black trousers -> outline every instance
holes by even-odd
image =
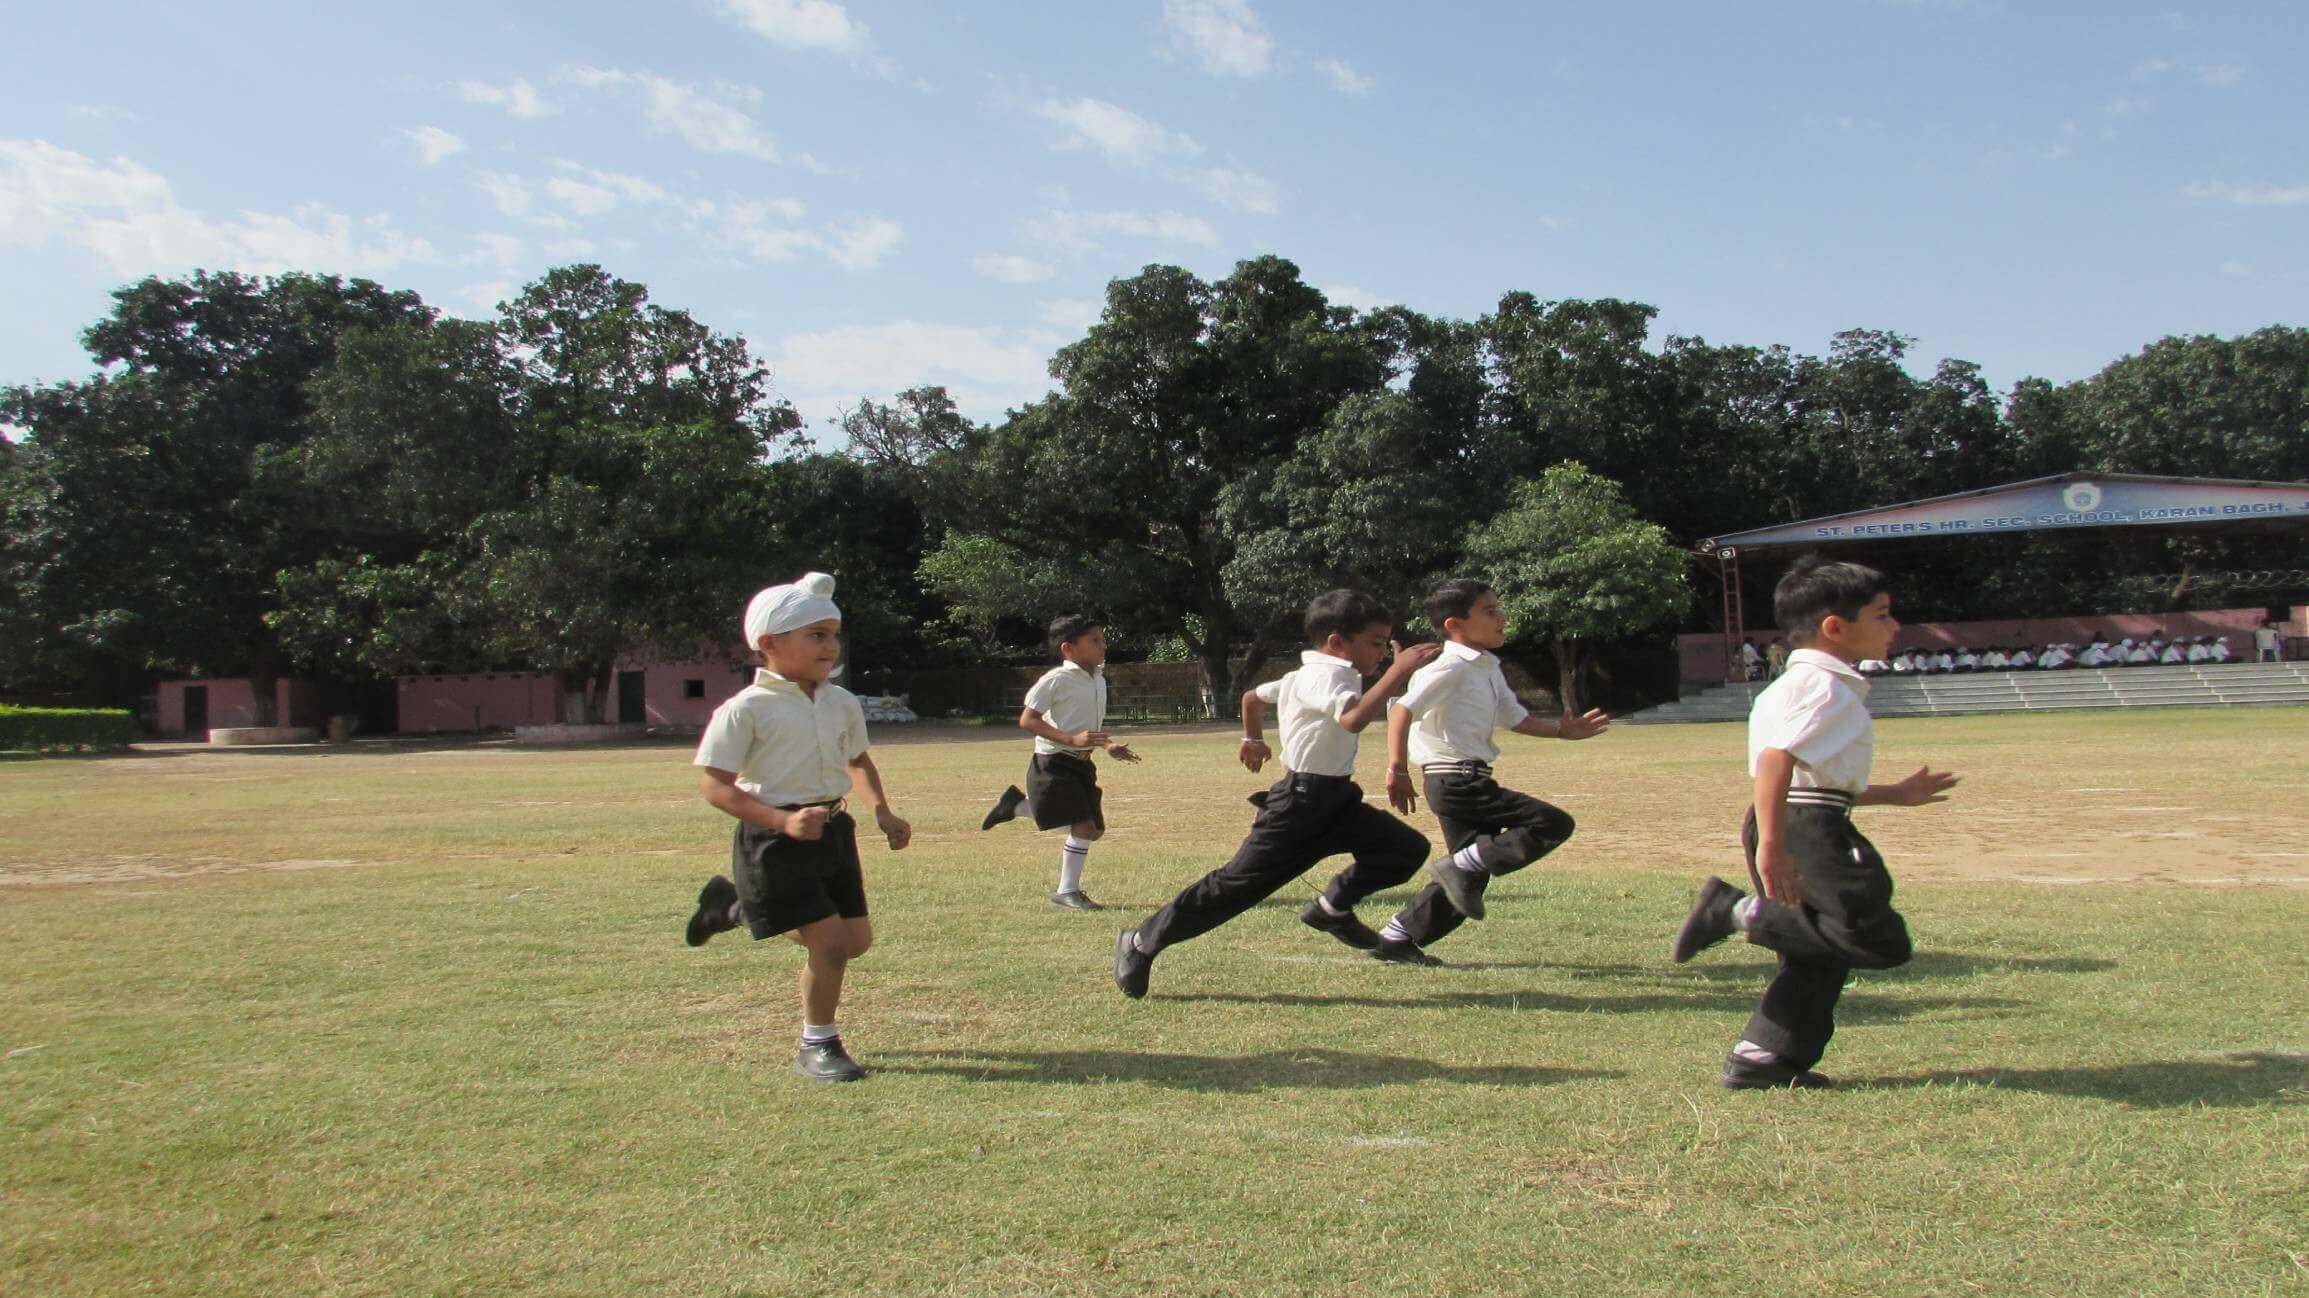
[[[1748,941],[1778,953],[1779,966],[1743,1036],[1798,1068],[1810,1068],[1822,1058],[1834,1030],[1833,1013],[1851,969],[1886,969],[1909,961],[1913,947],[1904,919],[1892,907],[1893,881],[1880,855],[1840,807],[1791,804],[1785,809],[1784,842],[1798,869],[1803,901],[1796,908],[1762,900],[1749,929]],[[1742,839],[1755,892],[1760,899],[1763,886],[1755,865],[1758,831],[1752,808],[1743,824]]]
[[[1154,952],[1199,936],[1244,912],[1328,856],[1348,854],[1351,863],[1328,883],[1324,895],[1336,908],[1349,909],[1371,894],[1407,881],[1421,868],[1429,847],[1424,835],[1382,809],[1363,802],[1363,792],[1351,778],[1288,773],[1282,780],[1249,800],[1260,809],[1249,834],[1231,860],[1187,888],[1138,929],[1141,948]]]
[[[1488,876],[1511,873],[1547,855],[1574,835],[1575,822],[1568,813],[1539,799],[1500,786],[1486,768],[1436,766],[1426,769],[1422,783],[1427,804],[1440,821],[1448,851],[1455,852],[1475,843],[1486,874],[1477,886],[1488,887]],[[1437,884],[1429,883],[1396,918],[1414,943],[1425,946],[1450,934],[1466,921]]]

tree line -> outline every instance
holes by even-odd
[[[1568,695],[1594,645],[1704,618],[1682,552],[1699,537],[2076,469],[2294,481],[2309,479],[2309,331],[2276,326],[2237,338],[2167,337],[2065,386],[2028,378],[2001,396],[1964,360],[1912,375],[1906,336],[1872,328],[1838,334],[1825,355],[1654,334],[1652,306],[1510,293],[1474,321],[1330,304],[1287,260],[1269,255],[1213,281],[1161,265],[1109,284],[1101,319],[1051,358],[1052,394],[980,424],[931,386],[857,404],[840,422],[847,446],[819,452],[748,347],[592,264],[551,270],[484,321],[445,316],[411,293],[329,276],[208,273],[129,284],[82,337],[99,371],[84,380],[0,390],[0,529],[0,692],[124,701],[161,674],[275,677],[292,672],[344,678],[518,668],[556,671],[598,717],[615,660],[636,650],[683,656],[728,639],[733,610],[763,581],[814,566],[836,572],[865,669],[1014,659],[1054,611],[1091,607],[1114,619],[1126,651],[1197,660],[1214,710],[1294,636],[1294,615],[1311,590],[1359,584],[1405,609],[1432,577],[1471,566],[1507,586],[1525,645],[1551,660]],[[1903,605],[1942,617],[2090,611],[2231,599],[2222,572],[2297,563],[2298,542],[2247,535],[2144,538],[2086,534],[1957,540],[1903,554]]]

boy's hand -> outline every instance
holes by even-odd
[[[1130,764],[1136,764],[1144,760],[1126,745],[1118,742],[1109,744],[1107,751],[1114,759]]]
[[[1387,674],[1393,676],[1406,676],[1434,660],[1441,653],[1442,645],[1438,642],[1423,642],[1406,647],[1391,640],[1392,661]]]
[[[911,825],[885,806],[877,808],[875,812],[877,826],[885,836],[890,850],[894,851],[903,850],[911,841]]]
[[[1612,717],[1599,708],[1577,716],[1566,711],[1559,720],[1558,737],[1567,740],[1579,740],[1591,737],[1608,729]]]
[[[1241,741],[1239,749],[1239,760],[1249,771],[1257,773],[1273,755],[1265,741],[1258,739],[1246,738]]]
[[[1949,792],[1962,778],[1951,772],[1934,772],[1927,763],[1905,778],[1886,787],[1881,800],[1886,804],[1914,806],[1946,801]]]
[[[1789,907],[1800,906],[1802,899],[1800,878],[1794,862],[1782,845],[1775,841],[1763,841],[1758,844],[1756,863],[1764,894],[1768,900]]]
[[[1111,745],[1111,737],[1108,731],[1087,729],[1067,734],[1067,746],[1075,748],[1103,748]]]
[[[1386,791],[1390,804],[1398,813],[1411,814],[1416,810],[1417,800],[1415,789],[1405,769],[1391,767],[1386,774]]]
[[[822,806],[804,808],[796,812],[788,813],[780,832],[791,838],[802,841],[815,841],[822,837],[825,824],[830,814],[830,809]]]

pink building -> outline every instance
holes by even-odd
[[[255,726],[255,689],[248,678],[168,680],[158,685],[157,728],[163,734],[205,740],[210,729]],[[284,727],[318,727],[324,724],[318,688],[310,681],[282,678],[275,685],[276,725]]]
[[[441,733],[567,722],[580,701],[548,672],[500,672],[398,678],[398,725],[403,733]],[[751,682],[753,667],[740,661],[708,656],[694,661],[667,663],[639,656],[619,662],[613,673],[603,720],[612,723],[638,723],[654,727],[700,727],[709,719],[715,707]]]

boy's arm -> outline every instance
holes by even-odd
[[[1108,732],[1103,730],[1063,731],[1048,722],[1044,713],[1028,706],[1022,708],[1017,724],[1022,730],[1064,747],[1073,748],[1107,747],[1112,743]]]
[[[1404,691],[1413,673],[1435,659],[1442,650],[1439,642],[1426,642],[1405,647],[1398,646],[1387,671],[1340,716],[1339,724],[1351,733],[1359,733],[1380,716],[1389,701]]]
[[[1239,747],[1239,759],[1246,768],[1256,773],[1273,754],[1262,738],[1266,704],[1254,688],[1241,696],[1241,716],[1244,734]]]
[[[1397,702],[1388,709],[1388,764],[1386,774],[1386,789],[1390,804],[1400,813],[1409,814],[1416,810],[1417,800],[1414,786],[1408,775],[1408,737],[1414,720],[1409,710]]]
[[[805,808],[795,812],[786,812],[762,802],[736,785],[737,772],[713,767],[704,767],[701,782],[701,794],[714,807],[742,821],[801,840],[814,840],[821,836],[828,811],[822,807]]]
[[[1899,805],[1912,806],[1946,801],[1949,790],[1962,780],[1960,776],[1947,771],[1935,772],[1926,764],[1900,781],[1888,784],[1872,784],[1856,796],[1856,805]]]
[[[1786,800],[1796,760],[1793,754],[1783,749],[1767,748],[1758,756],[1753,783],[1753,808],[1759,837],[1754,860],[1767,899],[1793,908],[1802,902],[1799,874],[1783,843]]]
[[[1567,711],[1558,717],[1542,717],[1536,714],[1528,716],[1510,729],[1517,734],[1575,740],[1588,738],[1607,730],[1612,719],[1608,713],[1600,709],[1594,709],[1576,716]]]
[[[854,781],[864,788],[878,827],[884,834],[891,850],[902,850],[910,842],[911,826],[890,808],[878,769],[869,752],[863,752],[846,763]]]

